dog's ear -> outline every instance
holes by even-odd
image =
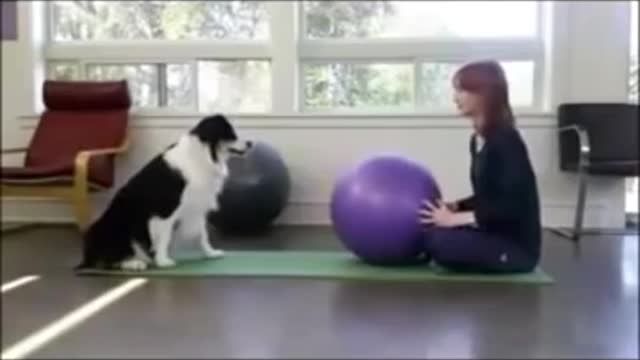
[[[228,120],[224,115],[217,114],[203,118],[191,131],[192,134],[198,137],[200,141],[212,144],[216,144],[220,141],[234,141],[238,139],[233,128]]]
[[[202,119],[200,121],[195,127],[191,129],[190,133],[195,136],[202,142],[208,142],[215,141],[215,138],[219,137],[219,135],[221,128],[221,123],[227,120],[221,115],[216,115],[212,116],[209,116]]]
[[[216,114],[204,118],[192,129],[190,133],[197,138],[209,148],[210,154],[214,162],[218,162],[218,145],[222,142],[233,142],[237,140],[237,136],[233,127],[226,117],[220,114]]]

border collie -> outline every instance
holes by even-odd
[[[223,251],[213,248],[209,241],[206,216],[209,212],[218,210],[218,198],[228,174],[227,160],[230,155],[241,155],[251,147],[251,142],[239,140],[233,127],[222,114],[203,118],[196,126],[148,163],[118,190],[108,207],[99,219],[92,224],[84,235],[83,261],[75,269],[97,268],[135,270],[145,270],[148,266],[167,267],[175,265],[175,261],[169,256],[169,246],[175,235],[181,238],[198,238],[200,246],[206,257],[215,258],[223,256]]]

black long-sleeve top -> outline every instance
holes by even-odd
[[[481,149],[476,149],[478,142],[477,135],[473,135],[470,142],[471,162],[471,178],[473,193],[471,197],[458,201],[459,211],[473,211],[479,230],[501,235],[515,243],[537,262],[539,260],[542,235],[537,181],[531,164],[526,146],[518,130],[509,124],[497,129],[485,138]]]

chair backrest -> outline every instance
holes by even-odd
[[[25,161],[25,166],[42,166],[68,164],[73,164],[76,155],[83,150],[114,147],[120,146],[126,136],[128,123],[128,114],[131,103],[127,81],[113,81],[101,82],[53,81],[47,80],[43,87],[43,97],[46,108],[33,135]],[[103,156],[90,163],[89,176],[91,180],[108,184],[112,182],[114,169],[113,156]]]
[[[639,156],[638,152],[639,108],[638,104],[616,103],[572,103],[560,105],[558,109],[558,123],[560,127],[572,125],[578,125],[587,130],[591,147],[590,161],[595,162],[638,161]],[[575,135],[564,133],[559,136],[560,146],[561,165],[576,163],[578,156],[578,140]]]

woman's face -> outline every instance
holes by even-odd
[[[459,111],[462,115],[471,117],[475,117],[479,114],[482,114],[482,104],[480,96],[456,87],[454,90],[454,101]]]

